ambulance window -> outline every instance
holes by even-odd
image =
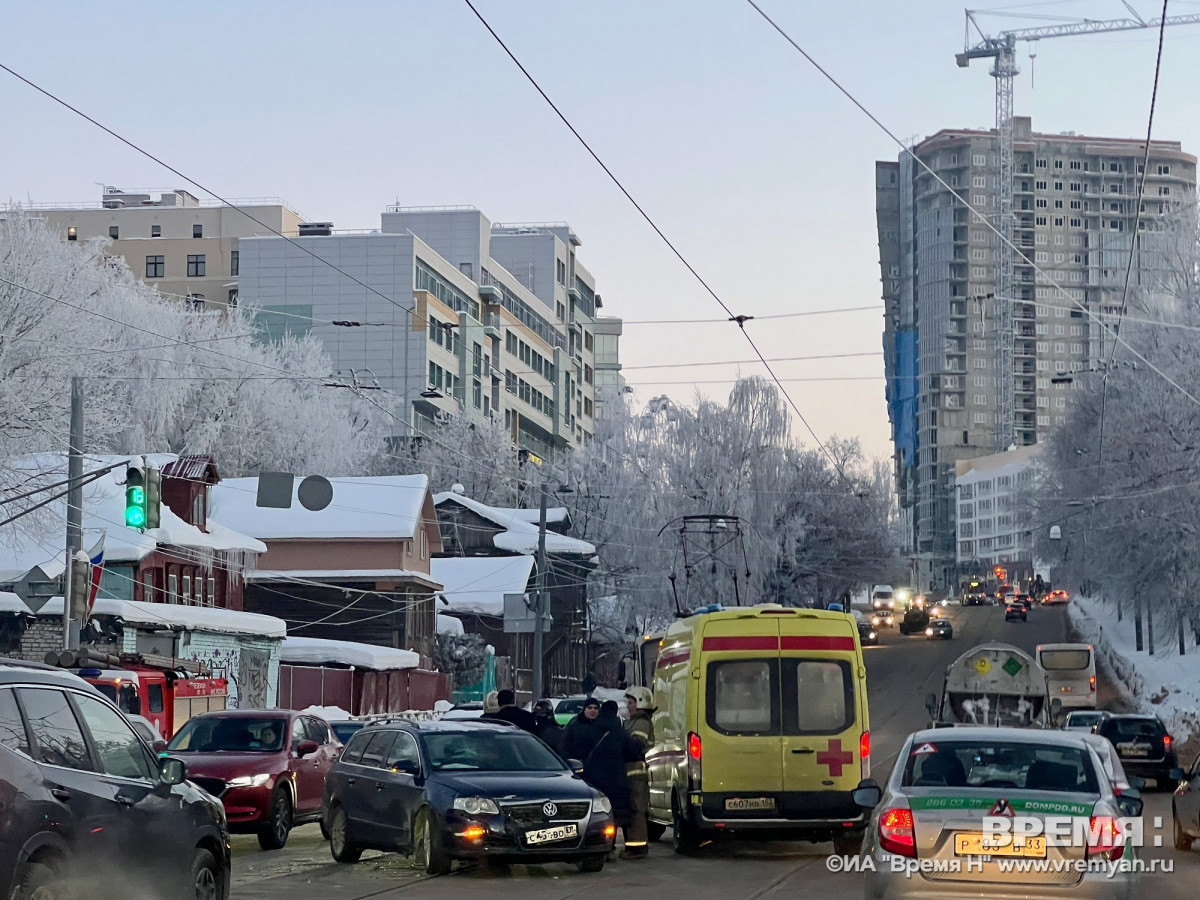
[[[163,712],[163,688],[161,684],[150,684],[148,687],[148,704],[150,713],[159,713]]]
[[[779,707],[775,660],[746,660],[711,663],[708,668],[707,714],[709,723],[715,730],[728,734],[744,734],[779,733]]]
[[[785,711],[783,729],[786,734],[839,734],[851,726],[854,720],[854,695],[850,667],[847,662],[834,660],[784,659],[783,664],[784,707]]]

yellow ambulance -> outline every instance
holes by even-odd
[[[856,853],[870,812],[854,803],[854,792],[871,773],[866,671],[855,619],[847,613],[763,605],[730,609],[710,608],[674,622],[663,637],[654,677],[656,745],[649,751],[650,819],[660,831],[672,827],[676,851],[691,855],[706,841],[720,834],[833,841],[838,853]]]

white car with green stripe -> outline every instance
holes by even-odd
[[[865,897],[934,900],[938,898],[986,897],[1004,900],[1077,897],[1111,900],[1131,900],[1136,896],[1139,829],[1125,816],[1141,812],[1140,799],[1125,790],[1120,806],[1113,782],[1095,748],[1078,734],[1022,728],[929,728],[908,737],[867,829],[859,869],[865,872]],[[996,837],[1002,827],[1010,837]]]

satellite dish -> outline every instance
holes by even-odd
[[[301,483],[297,491],[297,498],[303,507],[311,511],[319,511],[329,506],[333,498],[333,488],[328,479],[322,476],[313,475],[305,478]]]

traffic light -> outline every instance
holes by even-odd
[[[75,554],[71,561],[69,609],[69,618],[76,621],[87,622],[92,576],[92,567],[86,553],[80,551]]]
[[[148,467],[145,473],[146,528],[152,529],[160,527],[162,496],[162,483],[161,470],[155,467]]]
[[[147,527],[147,509],[146,468],[144,459],[137,457],[130,461],[126,475],[126,494],[125,523],[127,527],[143,530]]]

